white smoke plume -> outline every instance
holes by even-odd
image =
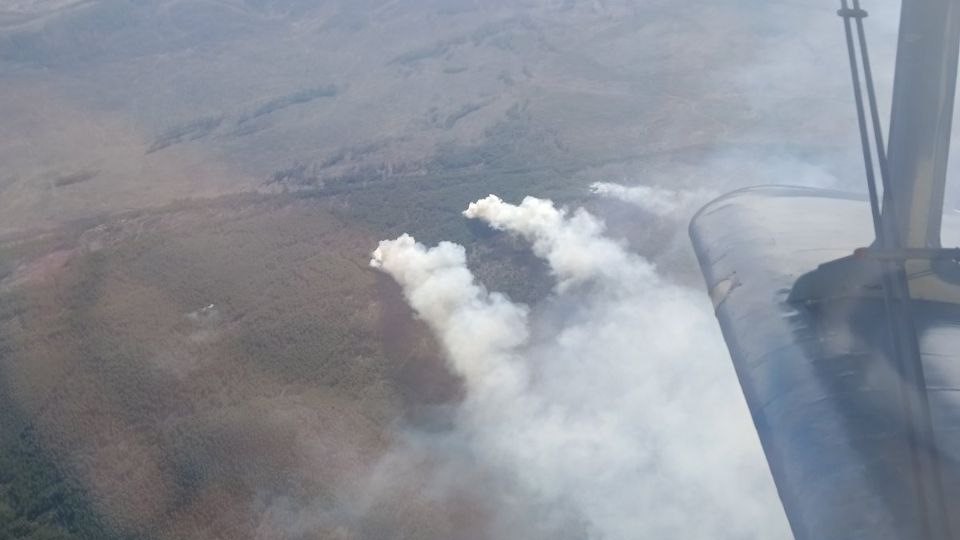
[[[457,413],[456,428],[478,458],[494,469],[507,471],[527,492],[542,501],[560,501],[586,525],[582,537],[612,540],[644,538],[730,539],[789,539],[788,529],[709,303],[700,291],[678,285],[661,275],[653,264],[604,235],[604,223],[583,210],[568,212],[545,200],[529,197],[516,206],[491,196],[470,205],[465,215],[528,241],[536,255],[546,261],[558,284],[553,297],[531,310],[483,287],[470,272],[463,247],[446,242],[428,249],[407,235],[380,243],[370,263],[393,277],[402,287],[410,305],[438,336],[452,368],[464,378],[467,394]]]
[[[710,200],[719,196],[718,192],[704,189],[684,190],[675,190],[653,186],[625,186],[613,183],[598,182],[591,185],[591,191],[595,194],[620,200],[635,205],[648,212],[660,217],[672,217],[683,216],[700,207]]]
[[[525,385],[522,366],[514,356],[516,349],[527,341],[527,307],[513,304],[503,295],[489,292],[476,281],[466,266],[466,256],[463,247],[446,241],[429,250],[408,235],[404,235],[395,240],[382,242],[373,254],[372,265],[389,273],[402,285],[410,305],[434,330],[446,348],[453,368],[464,377],[472,396],[493,400],[495,395],[515,396]]]
[[[492,194],[486,198],[470,204],[464,215],[472,219],[482,219],[495,229],[512,232],[531,242],[534,253],[548,263],[558,281],[558,288],[563,291],[570,286],[600,277],[626,280],[625,273],[641,274],[633,277],[641,279],[654,279],[653,269],[646,262],[632,257],[617,243],[602,236],[604,225],[587,212],[580,209],[570,215],[565,211],[556,209],[550,201],[529,197],[525,198],[519,206],[508,205]]]

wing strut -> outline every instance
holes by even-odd
[[[890,346],[900,377],[900,397],[911,456],[913,487],[923,515],[924,539],[947,540],[951,538],[943,492],[937,446],[933,436],[933,428],[916,328],[912,314],[910,293],[905,266],[906,257],[881,258],[883,295],[890,336]],[[859,0],[852,0],[852,9],[846,0],[841,0],[839,15],[843,17],[867,181],[877,247],[885,253],[901,253],[910,245],[898,222],[896,192],[891,182],[870,65],[863,20],[868,14],[860,6]],[[870,113],[870,118],[885,202],[881,209],[861,84],[861,67]],[[939,240],[939,217],[942,212],[942,182],[939,208],[925,208],[927,215],[936,214],[937,239]],[[900,99],[904,99],[901,68],[898,57],[897,78]],[[853,21],[855,21],[858,44],[853,39]],[[904,17],[910,10],[905,0]],[[956,59],[954,55],[954,83],[956,76]],[[901,32],[911,31],[902,24]],[[857,63],[857,45],[861,62]],[[902,47],[897,55],[906,55]],[[905,38],[901,33],[901,47]],[[936,183],[931,177],[927,183]],[[911,220],[916,216],[907,213]]]

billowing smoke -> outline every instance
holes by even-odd
[[[463,215],[523,239],[546,262],[556,282],[553,296],[535,307],[521,305],[479,283],[470,271],[464,247],[446,242],[428,248],[407,235],[380,243],[370,263],[395,279],[402,287],[410,306],[431,328],[444,348],[450,367],[463,378],[467,392],[455,415],[456,436],[468,444],[473,458],[511,478],[519,486],[509,504],[513,511],[551,505],[585,525],[571,536],[608,539],[667,538],[710,539],[789,538],[787,526],[710,306],[703,292],[672,283],[655,265],[606,235],[603,222],[585,211],[560,209],[550,201],[529,197],[516,206],[491,195],[470,205]],[[595,190],[616,193],[655,212],[667,212],[694,196],[654,190],[635,191],[603,183]],[[528,532],[509,537],[530,538]]]

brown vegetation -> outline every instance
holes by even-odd
[[[43,256],[28,243],[6,244],[4,257],[16,267],[4,283],[2,341],[7,346],[1,367],[12,398],[52,456],[78,482],[97,511],[119,530],[159,538],[214,538],[231,531],[230,538],[279,537],[266,531],[267,514],[248,511],[257,500],[282,495],[300,499],[351,492],[391,444],[391,423],[422,405],[457,399],[457,380],[446,373],[428,334],[408,313],[398,291],[366,266],[374,238],[332,216],[320,200],[234,199],[207,205],[183,204],[165,211],[129,214],[78,234],[52,235],[43,245],[61,248]],[[319,501],[317,512],[338,508],[338,500]]]

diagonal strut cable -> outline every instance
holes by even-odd
[[[904,259],[880,261],[884,304],[888,321],[891,345],[900,375],[900,395],[910,446],[913,485],[922,516],[923,539],[944,540],[951,538],[943,494],[937,447],[934,440],[931,415],[917,333],[911,310],[911,300]],[[873,221],[877,242],[881,249],[896,252],[901,248],[896,231],[897,218],[892,200],[886,152],[883,138],[863,22],[868,13],[861,8],[859,0],[853,0],[853,10],[848,5],[847,0],[841,0],[841,9],[837,13],[843,17],[862,147]],[[855,19],[874,140],[884,194],[884,203],[881,211],[867,124],[851,19]]]

